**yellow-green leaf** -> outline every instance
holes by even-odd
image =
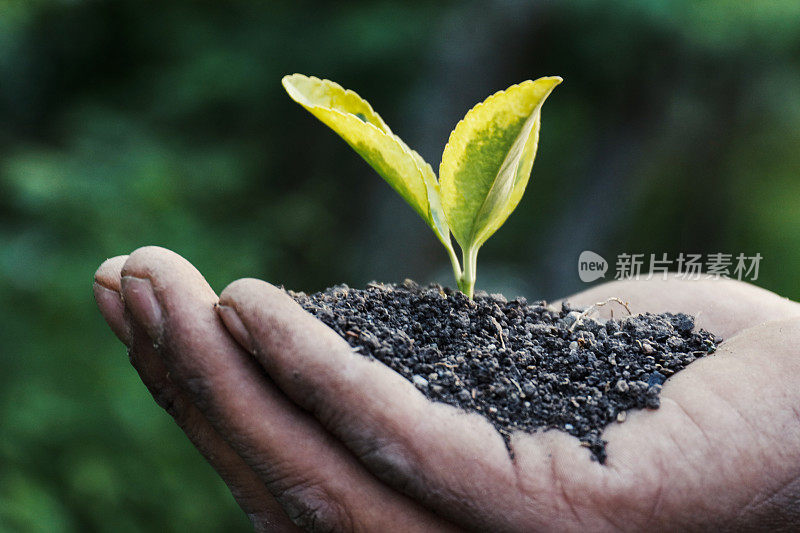
[[[428,205],[429,218],[426,220],[441,242],[448,248],[448,252],[452,253],[452,246],[450,236],[450,230],[441,203],[441,198],[440,186],[436,176],[431,166],[415,151],[408,148],[417,165],[423,178],[426,189]],[[407,147],[399,137],[396,137],[398,141]]]
[[[432,169],[417,152],[410,149],[400,138],[393,134],[381,117],[373,110],[369,103],[354,92],[343,88],[335,82],[297,74],[284,76],[282,83],[290,97],[338,134],[402,196],[431,227],[445,246],[450,246],[450,236],[441,207],[438,182]]]
[[[463,250],[477,250],[505,221],[519,203],[528,181],[537,149],[541,107],[546,98],[561,81],[561,77],[544,77],[533,81],[529,80],[492,95],[469,111],[452,132],[443,154],[440,169],[441,201],[450,229]]]

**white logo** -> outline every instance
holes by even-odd
[[[581,253],[578,260],[578,271],[581,281],[587,283],[592,282],[604,276],[608,269],[608,262],[601,256],[594,252],[586,250]]]

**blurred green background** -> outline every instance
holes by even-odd
[[[104,259],[151,243],[169,247],[192,261],[218,290],[237,277],[255,276],[308,292],[343,282],[359,287],[369,280],[399,281],[406,277],[452,284],[445,252],[421,220],[345,144],[289,99],[278,84],[284,73],[301,72],[334,79],[369,99],[394,130],[436,167],[449,132],[471,105],[522,79],[558,74],[566,79],[544,107],[540,149],[527,195],[513,217],[481,251],[478,288],[547,299],[581,289],[575,266],[579,252],[590,248],[612,261],[617,253],[740,252],[763,255],[758,285],[800,300],[800,4],[795,0],[762,2],[690,1],[268,2],[0,1],[0,531],[247,531],[248,524],[219,480],[149,396],[92,303],[91,274]]]

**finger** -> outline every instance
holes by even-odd
[[[499,531],[513,528],[513,524],[527,523],[532,531],[545,527],[561,509],[552,497],[552,476],[548,468],[542,468],[538,487],[531,487],[534,498],[523,497],[519,491],[517,472],[499,433],[480,415],[467,413],[445,404],[430,402],[409,382],[382,364],[353,352],[343,339],[304,310],[283,292],[264,282],[253,280],[240,280],[227,287],[220,297],[220,309],[227,309],[223,317],[231,333],[257,357],[270,376],[286,395],[313,414],[326,428],[337,436],[381,479],[448,517],[470,527]],[[545,452],[542,465],[548,465]]]
[[[188,398],[170,379],[166,368],[154,348],[151,340],[140,326],[134,322],[130,315],[126,316],[120,290],[121,270],[128,256],[122,256],[106,260],[95,273],[94,291],[101,313],[117,335],[129,348],[130,361],[158,404],[169,413],[194,445],[218,473],[230,489],[236,501],[248,516],[257,531],[292,531],[296,529],[287,516],[252,469],[234,452],[214,430]]]
[[[101,264],[94,276],[93,291],[96,302],[103,316],[117,338],[127,346],[131,344],[131,337],[129,326],[124,317],[124,304],[120,291],[120,272],[128,256],[124,255],[108,259]]]
[[[341,444],[325,431],[318,422],[287,399],[264,374],[255,361],[231,338],[214,309],[216,296],[200,274],[185,260],[166,250],[150,247],[134,252],[124,266],[122,285],[126,303],[158,345],[173,379],[183,386],[210,422],[229,444],[259,475],[296,523],[313,530],[359,530],[448,531],[447,525],[406,497],[393,491],[370,475]]]
[[[627,302],[633,314],[641,313],[682,312],[696,317],[698,327],[705,329],[726,340],[743,330],[764,322],[800,316],[800,304],[779,296],[774,293],[747,283],[730,279],[710,280],[680,279],[674,276],[666,280],[657,278],[650,280],[625,280],[608,282],[563,299],[576,306],[588,306],[615,297]],[[618,317],[627,315],[626,311],[613,303],[598,309],[598,316],[608,318],[612,312]]]

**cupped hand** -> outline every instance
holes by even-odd
[[[626,422],[606,428],[608,459],[601,466],[575,438],[558,431],[513,434],[510,455],[500,434],[481,416],[427,400],[412,384],[382,364],[353,352],[344,340],[293,302],[282,290],[254,279],[236,280],[217,297],[196,269],[176,254],[150,246],[105,262],[95,274],[95,295],[106,321],[129,349],[130,359],[147,387],[219,473],[258,531],[432,531],[745,530],[749,529],[798,530],[800,520],[800,305],[749,285],[732,281],[682,281],[612,282],[569,298],[573,304],[588,305],[614,296],[628,301],[633,312],[683,311],[698,316],[698,325],[726,339],[714,355],[699,360],[664,383],[659,410],[630,412]]]

